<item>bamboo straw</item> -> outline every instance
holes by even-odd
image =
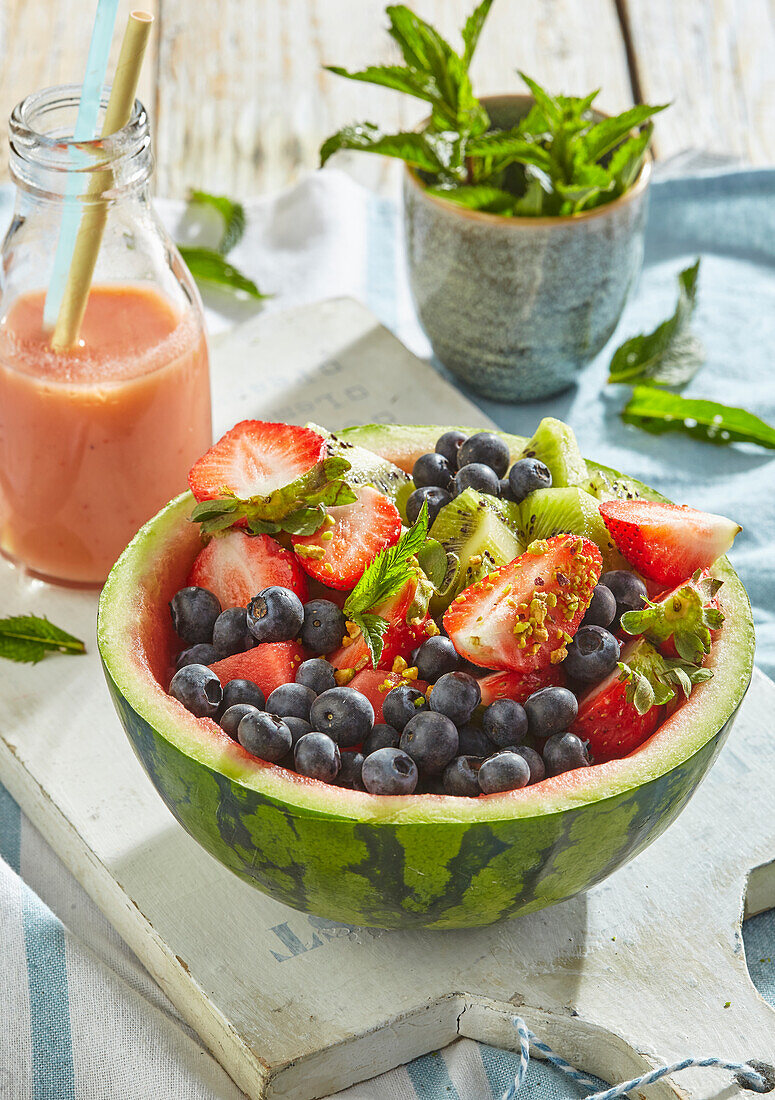
[[[105,172],[96,173],[89,186],[63,298],[52,339],[52,350],[60,352],[71,348],[78,340],[107,217],[108,203],[98,198],[105,189]],[[140,11],[130,13],[124,36],[101,135],[106,137],[121,129],[131,118],[141,68],[153,21],[153,15]]]

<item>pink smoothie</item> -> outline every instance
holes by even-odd
[[[139,527],[169,499],[185,489],[188,469],[211,443],[211,415],[207,348],[199,316],[192,308],[181,313],[156,290],[133,285],[92,287],[77,348],[64,354],[53,354],[42,325],[44,293],[21,295],[0,322],[0,549],[44,577],[79,584],[101,584],[122,549]]]

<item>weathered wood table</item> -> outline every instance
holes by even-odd
[[[245,197],[283,187],[316,165],[320,140],[346,122],[365,118],[388,126],[410,125],[421,117],[423,105],[391,91],[347,82],[321,71],[326,62],[352,67],[399,58],[385,31],[384,0],[137,0],[122,0],[118,21],[122,26],[131,5],[150,8],[158,19],[141,91],[155,126],[158,194],[181,195],[192,184]],[[480,93],[516,90],[518,67],[557,90],[576,95],[601,86],[600,106],[610,112],[638,100],[673,103],[657,122],[657,151],[661,158],[691,147],[761,163],[775,162],[775,0],[496,0],[472,70]],[[4,120],[20,97],[39,87],[82,79],[95,0],[0,0],[0,115]],[[413,0],[414,8],[449,36],[455,35],[475,0]],[[392,187],[397,166],[374,156],[346,154],[337,161],[364,182],[386,191]]]

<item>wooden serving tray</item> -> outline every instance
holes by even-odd
[[[258,893],[215,862],[174,822],[135,758],[110,703],[94,642],[96,595],[46,586],[0,563],[0,604],[5,612],[40,612],[88,640],[86,658],[51,657],[37,667],[4,665],[0,674],[10,689],[0,692],[0,779],[240,1087],[251,1097],[319,1098],[465,1036],[512,1049],[518,1045],[511,1021],[514,1011],[573,1064],[606,1080],[618,1081],[689,1053],[775,1061],[775,1014],[756,993],[747,974],[740,930],[741,919],[775,904],[775,741],[771,735],[775,685],[757,672],[721,759],[677,823],[638,858],[586,895],[515,921],[473,931],[404,933],[352,928],[300,914]],[[339,300],[261,319],[222,340],[215,354],[216,433],[245,415],[316,421],[331,427],[375,419],[488,424],[480,412],[413,356],[354,302]],[[679,1092],[667,1079],[641,1092],[647,1100],[743,1095],[709,1070],[682,1073]]]

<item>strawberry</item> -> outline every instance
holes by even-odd
[[[679,657],[699,665],[710,651],[713,633],[721,627],[725,617],[719,606],[718,593],[722,583],[705,572],[698,572],[689,580],[648,602],[643,609],[626,613],[622,617],[622,629],[625,634],[643,634],[667,657]]]
[[[350,681],[349,686],[365,695],[371,703],[375,714],[375,724],[383,723],[384,719],[382,707],[386,696],[390,690],[402,683],[409,683],[423,693],[428,687],[426,682],[418,680],[412,681],[397,673],[366,669],[357,673],[354,678]]]
[[[394,504],[383,494],[368,486],[353,487],[357,499],[352,503],[328,508],[326,520],[315,534],[307,536],[294,536],[293,545],[303,568],[310,575],[330,587],[342,590],[352,589],[378,552],[396,543],[401,535],[401,518]]]
[[[186,583],[207,589],[217,596],[223,608],[245,607],[251,598],[264,588],[275,585],[291,589],[305,603],[308,597],[308,584],[306,575],[301,568],[295,555],[268,535],[251,536],[237,529],[233,529],[211,539],[196,558]]]
[[[194,464],[189,473],[189,485],[197,501],[211,500],[230,494],[244,500],[254,497],[264,497],[294,481],[326,457],[327,449],[325,439],[310,429],[286,424],[246,420],[235,425]]]
[[[478,680],[481,693],[481,702],[483,706],[488,706],[497,699],[505,698],[514,700],[523,705],[529,695],[543,687],[552,686],[564,686],[565,680],[561,665],[551,665],[541,671],[515,672],[502,671],[492,673]]]
[[[587,608],[602,568],[601,552],[591,540],[575,535],[558,535],[531,544],[525,553],[462,592],[451,604],[444,617],[444,625],[458,653],[475,664],[495,670],[505,669],[523,672],[544,669],[563,660],[567,653],[566,644],[571,641]]]
[[[398,593],[373,608],[370,612],[386,620],[389,624],[382,638],[383,644],[377,669],[391,670],[397,657],[408,664],[411,653],[434,632],[438,632],[428,612],[428,599],[430,592],[415,573],[406,583]],[[329,655],[328,659],[335,669],[354,669],[358,671],[373,667],[370,652],[361,632],[350,623],[347,630],[351,633],[343,646]]]
[[[272,643],[262,643],[250,650],[227,657],[210,666],[223,685],[234,679],[247,679],[257,684],[267,697],[277,687],[286,683],[293,683],[299,666],[309,655],[296,641],[285,641]]]
[[[722,516],[664,502],[644,500],[610,500],[599,504],[599,510],[619,550],[631,565],[647,578],[667,586],[676,586],[699,570],[707,568],[720,556],[728,551],[741,528],[737,523]]]
[[[570,727],[570,731],[589,743],[588,747],[595,763],[601,763],[628,755],[650,737],[661,723],[665,713],[665,704],[677,705],[680,701],[678,687],[687,698],[695,685],[711,678],[712,672],[679,659],[666,659],[643,637],[624,646],[619,666],[605,679],[580,697],[578,715]]]

